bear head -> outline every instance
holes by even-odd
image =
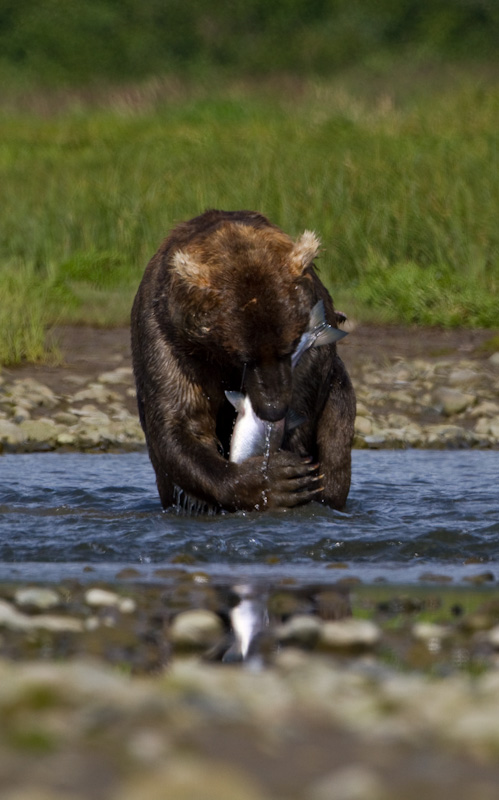
[[[296,242],[273,225],[259,229],[240,222],[226,222],[208,234],[197,238],[172,253],[170,258],[171,280],[168,300],[170,318],[194,352],[220,365],[239,368],[244,376],[244,389],[248,394],[256,414],[264,420],[275,421],[284,417],[288,409],[292,388],[291,356],[308,325],[310,312],[314,303],[313,262],[319,251],[320,243],[314,232],[305,231]]]

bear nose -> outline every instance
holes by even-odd
[[[292,381],[291,364],[275,360],[256,364],[247,369],[244,383],[255,413],[260,419],[270,422],[276,422],[284,418],[288,410],[291,399]]]
[[[262,420],[270,422],[276,422],[284,418],[288,410],[288,404],[282,403],[264,402],[258,409],[257,414]]]

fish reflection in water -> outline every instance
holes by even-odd
[[[233,587],[234,594],[238,597],[239,601],[230,611],[230,617],[234,635],[234,642],[224,656],[223,661],[259,661],[261,657],[259,645],[262,637],[269,624],[266,593],[259,588],[250,584],[241,584]]]

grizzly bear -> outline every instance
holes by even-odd
[[[165,508],[175,505],[179,491],[218,510],[242,510],[287,508],[318,500],[334,508],[343,508],[350,488],[352,439],[355,414],[355,397],[351,382],[334,344],[308,350],[293,371],[290,358],[308,325],[312,307],[322,298],[327,322],[336,328],[339,319],[329,294],[317,275],[314,263],[320,246],[316,235],[307,230],[296,242],[256,211],[209,211],[174,228],[147,266],[132,308],[132,354],[139,412],[162,504]],[[229,460],[230,440],[236,412],[225,396],[226,389],[246,392],[257,416],[272,423],[283,419],[291,408],[304,421],[286,432],[281,448],[268,458],[256,456],[237,464]]]

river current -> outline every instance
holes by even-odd
[[[115,455],[63,454],[0,455],[0,580],[120,579],[124,568],[131,568],[137,580],[156,580],[158,575],[178,567],[202,572],[221,579],[321,581],[330,582],[344,578],[401,583],[441,580],[459,582],[488,571],[497,581],[499,573],[499,451],[455,451],[354,451],[352,488],[346,509],[341,513],[314,504],[288,512],[233,514],[197,517],[161,510],[152,469],[145,453]]]

